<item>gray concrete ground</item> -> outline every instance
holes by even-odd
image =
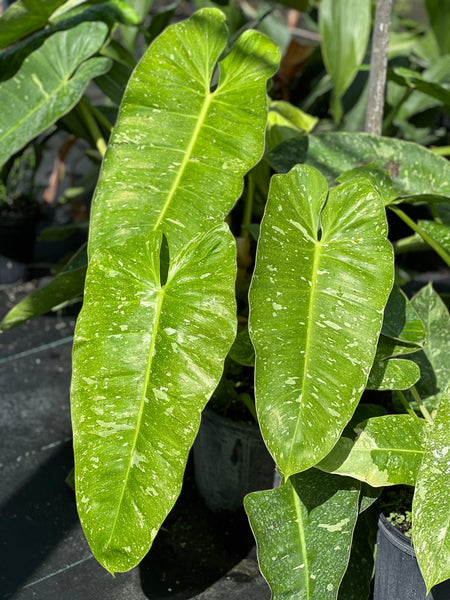
[[[259,573],[254,556],[241,562],[228,575],[201,594],[182,592],[171,593],[161,582],[160,573],[152,573],[151,567],[138,567],[129,572],[112,577],[93,559],[77,518],[74,494],[65,481],[73,465],[69,401],[71,350],[75,317],[43,316],[0,336],[0,600],[103,600],[160,600],[167,598],[179,600],[195,597],[199,600],[267,600],[270,596],[269,589]],[[0,291],[0,319],[24,293],[25,285]]]

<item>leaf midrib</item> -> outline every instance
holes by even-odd
[[[214,93],[207,91],[204,102],[193,131],[183,159],[177,173],[172,185],[168,193],[167,198],[153,227],[153,231],[157,230],[161,224],[165,216],[174,197],[187,166],[191,158],[193,150],[205,121]]]
[[[322,253],[322,242],[319,240],[314,240],[314,258],[311,277],[311,291],[309,299],[306,332],[306,339],[303,370],[302,377],[302,402],[299,409],[300,414],[302,411],[302,405],[304,400],[305,394],[307,366],[309,362],[309,358],[311,343],[311,331],[314,325],[313,312],[317,290],[317,276],[319,263]],[[292,465],[292,458],[295,445],[301,425],[302,420],[299,414],[292,439],[289,455],[289,464]],[[303,470],[305,470],[311,465],[307,465]]]
[[[104,544],[104,549],[108,548],[111,541],[113,539],[123,500],[127,489],[134,455],[141,426],[144,410],[148,386],[149,383],[158,328],[165,296],[165,289],[163,286],[159,292],[153,323],[151,328],[152,334],[151,341],[148,352],[147,363],[144,378],[144,386],[140,401],[134,437],[131,446],[129,454],[129,461],[120,493],[118,499],[116,512],[108,541]]]

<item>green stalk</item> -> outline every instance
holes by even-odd
[[[106,150],[107,145],[101,133],[97,123],[92,113],[91,109],[93,108],[89,101],[83,96],[80,101],[79,106],[80,110],[86,126],[93,138],[97,149],[103,158],[104,157]]]
[[[419,234],[424,241],[446,262],[446,264],[450,266],[450,255],[432,238],[416,223],[407,215],[400,209],[396,206],[390,205],[389,208],[398,216],[414,231]]]
[[[429,412],[423,402],[415,386],[410,387],[410,391],[414,399],[417,403],[422,414],[427,421],[431,424],[433,424],[433,420]]]
[[[414,90],[416,88],[407,88],[404,94],[401,98],[397,105],[393,107],[386,117],[383,124],[382,133],[385,134],[388,130],[397,116],[401,107],[406,101]]]
[[[442,146],[444,147],[440,147],[430,148],[430,151],[439,156],[450,156],[450,146]]]
[[[398,390],[395,391],[395,392],[400,400],[402,405],[410,416],[415,417],[413,418],[418,418],[417,414],[414,412],[402,391]]]
[[[246,226],[250,224],[252,216],[253,208],[253,202],[255,190],[255,184],[251,173],[249,173],[247,179],[247,187],[245,200],[244,211],[241,226],[241,231],[240,233],[241,237],[245,238],[249,237],[249,232]]]

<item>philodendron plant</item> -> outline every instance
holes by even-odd
[[[386,209],[396,213],[449,264],[449,163],[414,144],[359,134],[319,134],[297,139],[301,134],[285,116],[274,146],[267,146],[264,160],[281,173],[273,176],[259,236],[256,264],[251,284],[249,330],[255,350],[255,391],[257,415],[263,437],[280,470],[281,487],[248,495],[245,504],[258,544],[260,566],[276,598],[320,600],[362,598],[361,591],[343,580],[352,550],[359,552],[357,531],[362,531],[364,511],[369,508],[381,486],[399,484],[416,485],[413,540],[428,589],[450,575],[449,495],[450,391],[444,392],[449,380],[450,317],[438,294],[428,285],[410,301],[394,283],[394,247],[388,239]],[[72,406],[77,506],[85,534],[96,558],[109,572],[126,571],[142,560],[179,493],[187,458],[198,429],[203,408],[219,382],[225,359],[236,336],[236,245],[225,219],[242,193],[243,177],[263,157],[265,138],[268,111],[266,83],[276,70],[280,53],[272,41],[254,30],[245,31],[230,49],[224,15],[218,9],[204,9],[167,29],[148,49],[129,81],[104,159],[92,207],[84,304],[76,327],[73,356]],[[381,407],[360,403],[364,390],[397,390],[403,414],[384,415]],[[403,205],[428,202],[434,218],[415,223]],[[7,320],[23,319],[24,305]]]

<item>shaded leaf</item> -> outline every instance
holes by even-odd
[[[418,292],[411,300],[413,306],[423,322],[427,335],[427,342],[423,350],[413,354],[409,358],[419,366],[421,373],[421,377],[416,386],[417,391],[427,407],[431,412],[441,397],[450,379],[450,363],[449,359],[450,353],[450,316],[447,308],[439,295],[434,290],[431,283]],[[415,406],[411,393],[407,393],[408,400]]]
[[[368,483],[372,486],[376,487],[399,484],[414,485],[424,453],[430,426],[425,420],[406,415],[387,415],[369,419],[358,425],[359,434],[355,442],[342,437],[327,457],[316,466],[326,472],[349,476]]]
[[[450,53],[450,39],[448,33],[450,29],[450,6],[448,0],[426,0],[426,6],[431,25],[440,49],[442,55]]]
[[[408,87],[418,89],[416,90],[438,100],[441,103],[445,105],[450,105],[450,91],[435,81],[427,81],[420,73],[401,67],[395,67],[389,77],[398,84]]]
[[[370,513],[358,517],[354,533],[349,564],[339,589],[338,600],[368,600],[371,592],[371,581],[373,572],[375,543],[375,537],[372,533],[374,528],[376,532],[376,518]]]
[[[374,163],[389,172],[399,196],[410,196],[424,194],[431,194],[450,198],[450,165],[447,160],[434,154],[425,148],[417,144],[396,139],[379,137],[361,133],[339,133],[312,134],[308,136],[308,154],[306,158],[306,163],[319,169],[330,183],[334,182],[340,174],[355,167]]]
[[[410,344],[418,348],[422,347],[426,338],[426,332],[418,314],[409,300],[402,290],[396,285],[394,285],[388,300],[384,313],[383,325],[381,332],[383,336],[405,344]]]
[[[273,600],[335,600],[339,586],[348,563],[353,532],[358,514],[359,483],[348,479],[340,479],[312,469],[293,476],[279,488],[273,490],[253,493],[246,496],[244,503],[257,544],[260,569],[271,587]]]
[[[384,309],[393,281],[392,247],[386,238],[387,229],[382,201],[367,181],[358,179],[328,191],[325,180],[315,169],[299,165],[289,173],[273,177],[258,244],[256,265],[250,291],[250,334],[256,352],[255,395],[261,430],[270,451],[286,476],[310,468],[330,451],[353,413],[365,386],[374,357]]]
[[[8,312],[0,324],[0,331],[6,331],[21,324],[34,317],[44,314],[58,306],[64,302],[82,296],[87,266],[87,256],[86,245],[84,245],[72,258],[61,272],[49,283],[44,287],[37,289],[21,301]]]
[[[0,114],[0,165],[72,108],[79,100],[90,79],[103,73],[110,67],[110,60],[106,58],[90,58],[102,46],[108,30],[104,23],[82,23],[70,30],[58,32],[46,39],[40,48],[27,57],[13,78],[2,82],[0,86],[0,102],[3,108]],[[21,98],[21,103],[17,102],[16,98]]]
[[[372,390],[405,390],[410,388],[420,379],[420,370],[417,364],[409,360],[392,358],[383,360],[375,360],[369,375],[367,385],[367,389]]]
[[[233,344],[230,350],[229,355],[233,360],[240,364],[244,366],[254,366],[254,358],[255,360],[254,350],[249,336],[248,329],[246,328],[239,331]]]
[[[414,546],[418,562],[427,587],[427,593],[435,585],[450,578],[450,385],[441,398],[428,444],[417,479],[416,488],[413,501],[413,534]]]

